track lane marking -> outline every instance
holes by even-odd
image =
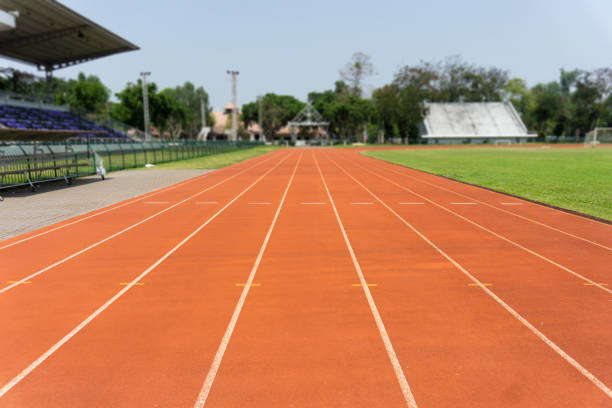
[[[286,160],[290,155],[288,154],[274,166],[268,170],[226,204],[202,224],[150,266],[143,272],[86,318],[61,339],[41,355],[33,362],[10,381],[0,389],[0,398],[1,398],[52,355],[68,341],[77,334],[93,320],[133,287],[152,271],[180,248],[241,197],[273,170]]]
[[[486,287],[493,286],[493,284],[491,283],[468,283],[468,286],[473,287],[477,287],[482,286]]]
[[[389,359],[393,368],[406,403],[409,408],[417,408],[416,402],[394,349],[377,307],[375,303],[351,244],[336,207],[327,184],[315,155],[312,153],[316,166],[326,191],[332,208],[352,261],[370,308]]]
[[[254,166],[249,167],[224,179],[219,182],[200,191],[150,216],[115,233],[68,256],[22,279],[13,284],[0,289],[0,294],[4,293],[17,286],[20,282],[29,280],[86,252],[124,233],[129,231],[146,222],[190,200],[195,197],[207,192],[249,170],[254,168],[263,163],[262,161]]]
[[[327,158],[332,162],[351,179],[360,186],[397,218],[448,261],[469,278],[472,282],[493,299],[535,335],[586,378],[612,399],[612,390],[605,384],[540,331],[509,305],[492,291],[460,264],[417,229],[358,180],[339,165],[332,159]]]
[[[136,282],[131,284],[133,285],[131,286],[142,286],[145,284],[142,282]],[[129,285],[132,283],[130,282],[119,282],[121,283],[118,285],[124,286]]]
[[[418,182],[429,185],[433,187],[467,199],[472,200],[505,213],[525,220],[541,226],[555,231],[585,242],[589,243],[607,250],[612,251],[612,248],[594,241],[588,239],[562,230],[533,219],[493,205],[481,200],[472,197],[446,188],[417,178],[391,168],[388,168],[389,171],[402,176],[407,177]],[[366,156],[361,155],[361,157],[365,157],[379,164],[390,164],[387,162]],[[566,215],[573,215],[578,217],[573,214],[557,210]],[[597,222],[584,217],[579,218],[588,221]],[[419,170],[409,168],[405,168],[415,171]]]
[[[121,204],[96,212],[96,210],[87,213],[85,214],[94,213],[78,219],[42,232],[24,238],[5,245],[0,247],[0,251],[13,246],[50,233],[95,217],[151,197],[180,187],[206,177],[212,174],[218,174],[218,172],[212,171],[211,172],[190,178],[182,181],[142,195],[133,199],[123,200],[126,201]],[[272,155],[269,156],[251,168],[259,165],[271,159]],[[249,160],[262,156],[257,156]],[[229,166],[221,170],[231,167]],[[245,163],[246,161],[240,162]]]
[[[543,255],[540,254],[504,236],[491,230],[476,222],[418,193],[378,173],[356,164],[356,166],[400,188],[413,194],[445,211],[450,213],[484,231],[502,240],[555,266],[580,279],[581,279],[606,292],[612,294],[612,290],[609,289],[601,285],[587,277],[564,266]]]
[[[10,284],[30,284],[33,282],[29,281],[22,281],[24,282],[16,281],[8,281],[5,283]]]
[[[365,284],[369,287],[377,287],[377,284],[367,283],[369,284]],[[350,286],[355,287],[362,287],[362,284],[360,283],[358,284],[353,284]]]
[[[236,283],[235,286],[240,287],[244,287],[250,284],[246,283]],[[250,286],[253,287],[259,287],[262,285],[259,283],[251,283]]]
[[[270,238],[289,190],[293,182],[298,167],[303,157],[303,153],[301,153],[291,175],[275,213],[269,228],[253,265],[246,283],[245,284],[225,332],[222,338],[206,377],[194,405],[194,408],[201,408],[205,405],[217,373],[230,340],[247,296],[251,287],[257,271]]]

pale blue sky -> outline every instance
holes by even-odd
[[[357,0],[298,1],[284,0],[237,1],[179,0],[60,0],[66,5],[140,46],[142,50],[105,58],[55,72],[58,76],[75,77],[79,71],[100,76],[113,93],[118,92],[130,81],[135,81],[142,70],[152,71],[151,79],[161,88],[176,85],[188,80],[206,88],[216,109],[230,101],[230,82],[225,70],[239,69],[238,102],[242,104],[255,99],[256,95],[271,92],[293,95],[303,100],[309,92],[332,88],[339,71],[355,51],[360,51],[370,55],[378,74],[367,81],[375,88],[389,82],[398,67],[424,60],[439,60],[458,53],[467,61],[486,66],[496,66],[510,70],[511,75],[525,78],[529,84],[556,79],[560,68],[594,68],[612,65],[612,0],[465,0],[461,1],[439,0],[414,1],[386,0],[369,1]],[[0,66],[12,66],[34,71],[32,67],[0,59]]]

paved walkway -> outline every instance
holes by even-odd
[[[32,193],[29,188],[0,190],[0,195],[4,196],[4,201],[0,202],[0,241],[21,234],[124,200],[155,190],[210,171],[211,170],[182,170],[141,169],[108,173],[104,182],[97,176],[84,177],[74,180],[72,185],[66,185],[63,181],[42,183],[36,192]]]

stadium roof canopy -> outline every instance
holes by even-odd
[[[0,10],[16,15],[15,28],[5,31],[0,31],[0,55],[35,65],[41,70],[51,71],[118,53],[140,49],[135,45],[131,43],[54,0],[0,0]]]

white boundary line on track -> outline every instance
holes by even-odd
[[[390,165],[388,170],[394,173],[431,186],[448,192],[464,198],[470,199],[482,204],[488,206],[497,210],[517,217],[541,226],[558,232],[574,238],[608,250],[612,251],[612,248],[594,241],[579,236],[562,230],[533,219],[493,205],[484,201],[479,200],[472,197],[452,190],[417,178],[403,173],[394,169],[393,170]],[[362,157],[366,157],[377,162],[389,165],[391,163],[366,156],[361,155]],[[576,215],[558,210],[555,210],[567,215],[572,215],[576,217]],[[580,217],[578,218],[588,221],[597,222],[584,217]],[[405,168],[409,170],[418,171],[414,169]],[[598,222],[599,225],[607,225],[600,223]],[[478,187],[472,186],[472,187],[476,188]]]
[[[302,159],[303,153],[301,153],[285,189],[274,216],[248,277],[235,308],[228,325],[217,350],[210,368],[194,405],[195,408],[201,408],[205,405],[217,373],[230,340],[245,302],[256,273],[258,269],[270,238],[291,185],[294,179],[298,167]]]
[[[186,243],[236,201],[251,189],[255,185],[287,159],[288,154],[274,166],[268,170],[226,204],[219,210],[174,247],[166,253],[126,286],[107,301],[61,339],[40,356],[26,368],[0,389],[0,398],[1,398],[61,347],[77,334],[94,319],[99,315],[158,266]]]
[[[545,256],[538,253],[502,235],[493,231],[462,215],[406,187],[380,174],[366,168],[360,165],[356,165],[360,168],[373,174],[378,177],[391,183],[404,190],[409,192],[434,205],[448,212],[486,232],[510,244],[555,266],[604,291],[612,295],[612,290],[594,281],[589,278],[562,265]]]
[[[72,259],[108,241],[166,212],[182,204],[187,201],[208,191],[232,179],[241,174],[258,166],[264,162],[260,162],[254,166],[249,167],[238,172],[205,189],[182,200],[144,219],[123,229],[72,254],[28,276],[18,280],[0,290],[0,294],[4,293],[26,281],[27,281],[47,271]]]
[[[437,246],[422,233],[413,226],[353,176],[333,160],[329,159],[350,178],[360,186],[385,207],[403,223],[453,265],[470,279],[488,295],[519,321],[548,346],[552,349],[598,388],[605,393],[608,397],[612,399],[612,390],[605,384],[547,337],[515,310],[488,288],[480,281],[444,251]]]
[[[109,212],[126,206],[145,199],[180,187],[206,177],[212,174],[218,174],[219,171],[229,168],[230,166],[187,179],[169,186],[164,187],[153,192],[147,193],[133,199],[129,199],[121,204],[105,209],[92,211],[94,213],[67,223],[42,232],[13,242],[0,247],[0,251],[5,249],[30,240],[81,222]],[[256,166],[270,159],[272,157],[269,157],[254,166]],[[244,163],[251,159],[249,159],[239,163]],[[256,156],[253,159],[259,157],[261,156]],[[89,211],[84,214],[90,213]]]
[[[340,217],[331,194],[317,160],[313,152],[313,156],[317,168],[330,202],[348,251],[351,257],[354,267],[367,300],[372,314],[378,329],[389,359],[392,365],[401,390],[408,407],[413,408],[417,408],[416,402],[394,349],[377,307],[372,296],[368,285],[366,281],[361,268]]]

